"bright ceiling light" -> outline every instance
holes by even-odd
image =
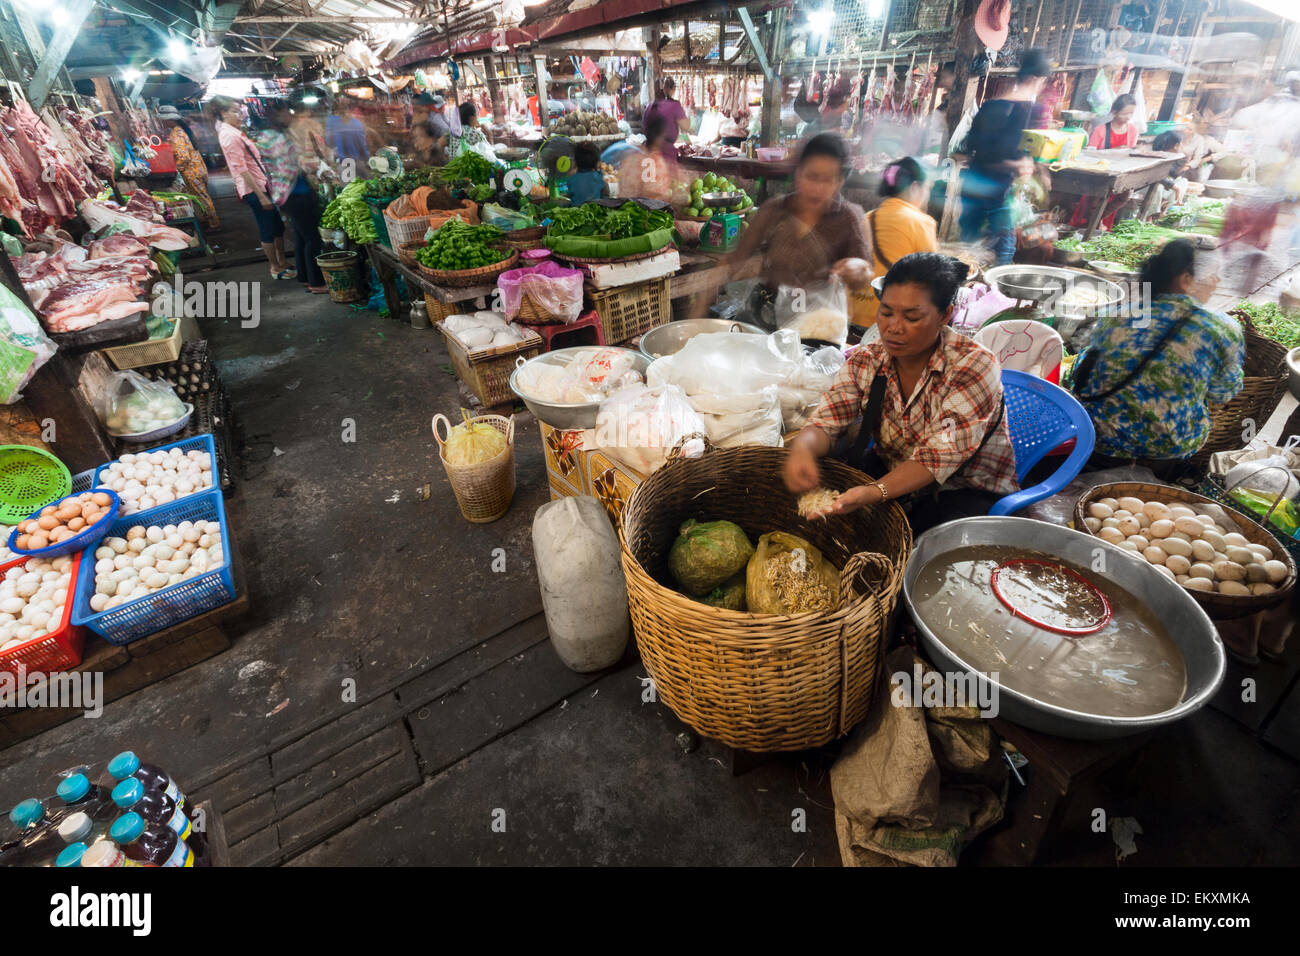
[[[314,105],[319,102],[319,97],[312,95],[304,95],[301,102],[306,105]]]
[[[810,28],[818,34],[827,32],[834,17],[834,13],[831,7],[824,8],[826,9],[810,11],[807,15],[807,21]]]
[[[187,46],[183,41],[178,38],[171,38],[167,44],[167,52],[172,58],[177,59],[184,57],[187,52]]]
[[[134,82],[139,79],[142,75],[140,71],[134,68],[126,68],[121,75],[123,80],[127,82]]]
[[[884,13],[884,0],[867,0],[866,5],[866,16],[870,19],[878,19],[882,17]]]
[[[55,6],[50,12],[49,17],[52,23],[57,26],[66,23],[68,19],[67,11],[62,6]]]
[[[1247,0],[1251,5],[1267,11],[1283,19],[1295,22],[1300,22],[1300,11],[1291,0]]]

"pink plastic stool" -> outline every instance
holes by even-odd
[[[605,345],[603,330],[596,310],[590,310],[571,323],[535,325],[518,323],[540,334],[545,342],[544,351],[551,351],[561,348],[594,345],[601,346]]]

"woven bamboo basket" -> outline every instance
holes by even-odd
[[[497,415],[481,415],[470,418],[473,423],[488,423],[506,436],[506,449],[493,460],[474,465],[453,465],[445,458],[445,444],[450,434],[451,424],[445,415],[437,414],[432,421],[433,432],[439,447],[439,455],[463,517],[473,523],[490,523],[505,515],[510,506],[515,488],[514,431],[513,417],[507,418]],[[447,435],[440,434],[437,425],[441,422]]]
[[[509,231],[503,234],[503,242],[511,248],[520,251],[541,247],[546,230],[543,225]]]
[[[536,302],[531,295],[524,293],[521,298],[519,309],[516,317],[517,321],[532,325],[560,324],[565,321],[563,317],[556,315]]]
[[[710,451],[698,459],[671,460],[637,487],[624,509],[619,530],[632,621],[640,652],[661,699],[683,721],[702,734],[736,748],[759,752],[793,751],[823,745],[843,735],[865,717],[913,542],[903,510],[893,503],[809,523],[797,515],[796,499],[780,480],[784,449],[751,446]],[[666,560],[681,523],[689,518],[734,521],[755,541],[765,532],[784,529],[806,538],[841,570],[841,605],[833,612],[809,612],[791,616],[756,614],[719,609],[690,599],[661,582],[670,581]],[[843,491],[871,480],[843,463],[826,460],[821,468],[824,487]]]
[[[468,287],[484,284],[493,283],[500,274],[516,266],[520,253],[516,250],[508,250],[509,254],[505,259],[490,265],[468,270],[436,270],[417,264],[420,273],[437,285],[448,287]]]
[[[515,401],[515,396],[510,386],[510,379],[520,358],[526,360],[540,355],[545,345],[542,336],[530,328],[522,342],[491,348],[470,349],[439,321],[436,326],[443,334],[454,371],[457,376],[483,405],[489,407]]]
[[[1242,322],[1246,343],[1244,370],[1245,380],[1241,392],[1227,403],[1210,407],[1211,429],[1205,442],[1191,460],[1202,467],[1207,466],[1212,453],[1240,449],[1245,443],[1242,437],[1246,419],[1253,420],[1257,432],[1275,411],[1288,387],[1288,371],[1285,360],[1287,351],[1282,345],[1256,333],[1244,313],[1232,312]]]
[[[1297,579],[1297,566],[1291,555],[1268,530],[1229,505],[1219,505],[1236,526],[1236,530],[1250,542],[1268,547],[1276,559],[1287,565],[1289,574],[1270,595],[1239,596],[1184,589],[1214,620],[1229,620],[1247,616],[1277,606],[1289,598]],[[1220,503],[1212,499],[1177,487],[1147,482],[1120,482],[1094,486],[1080,496],[1075,507],[1075,529],[1088,533],[1084,520],[1089,505],[1103,498],[1130,496],[1146,501],[1177,502],[1194,506]],[[1136,554],[1134,560],[1146,560]]]
[[[427,313],[431,323],[436,324],[449,316],[460,313],[460,303],[444,303],[426,292],[424,298]]]
[[[401,261],[414,268],[419,269],[419,264],[415,257],[414,253],[426,245],[425,239],[417,239],[401,243],[397,248],[398,255]]]

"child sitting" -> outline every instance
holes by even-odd
[[[569,196],[573,204],[577,205],[608,196],[607,183],[598,169],[600,155],[597,149],[589,143],[582,143],[577,145],[575,152],[576,163],[578,171],[570,176],[566,181]]]

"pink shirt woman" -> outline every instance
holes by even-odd
[[[268,188],[268,179],[263,167],[260,152],[255,144],[238,128],[219,119],[216,124],[218,140],[240,199],[254,190],[252,184],[265,193]]]

